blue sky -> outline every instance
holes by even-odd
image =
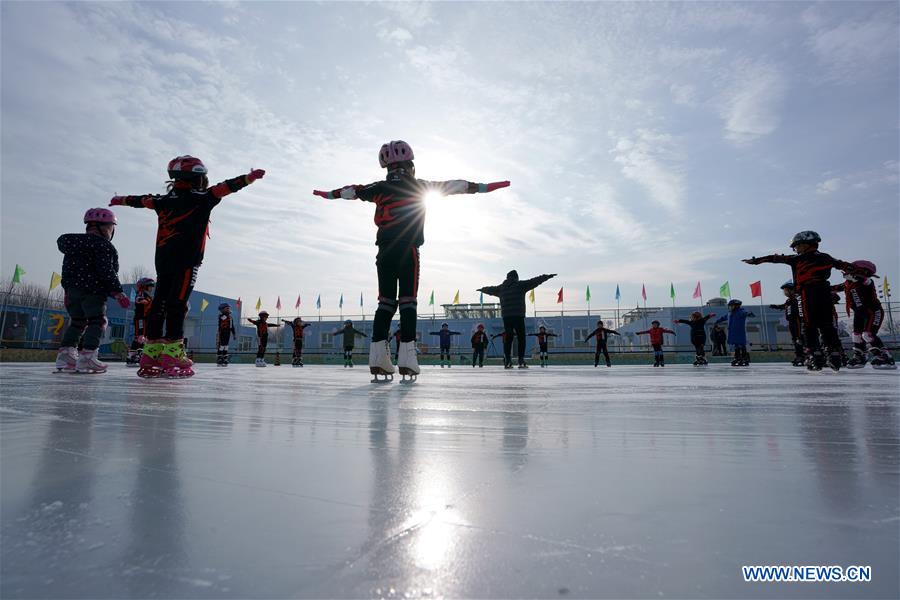
[[[112,195],[161,192],[168,160],[185,152],[203,158],[214,182],[260,167],[268,170],[267,178],[224,200],[215,211],[198,289],[273,305],[277,294],[291,307],[299,291],[309,313],[318,293],[334,310],[341,292],[354,307],[362,290],[370,313],[376,294],[372,205],[315,199],[309,191],[381,179],[376,153],[384,140],[405,139],[416,149],[418,175],[424,179],[512,180],[512,187],[492,194],[443,198],[430,204],[422,262],[420,304],[434,288],[438,302],[448,302],[458,288],[464,301],[478,301],[476,287],[499,282],[511,267],[528,276],[551,271],[561,275],[538,292],[538,307],[553,308],[559,285],[567,289],[567,307],[582,307],[585,286],[591,285],[594,307],[614,305],[613,290],[621,285],[624,305],[635,303],[645,282],[651,304],[669,304],[669,282],[686,302],[699,279],[707,299],[728,278],[735,296],[748,296],[746,284],[762,278],[766,300],[775,300],[789,272],[780,266],[743,266],[739,258],[785,250],[795,231],[815,228],[824,238],[822,249],[846,260],[870,258],[892,282],[898,281],[899,216],[898,3],[398,3],[3,3],[2,20],[2,274],[7,281],[16,262],[26,267],[27,280],[43,284],[62,263],[54,242],[59,233],[80,230],[84,209],[105,204]],[[116,242],[123,267],[153,264],[154,214],[121,207]]]

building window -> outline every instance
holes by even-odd
[[[573,328],[573,335],[574,345],[577,347],[583,347],[587,345],[585,338],[590,334],[588,328]]]
[[[334,337],[332,333],[320,333],[320,348],[334,348]]]
[[[254,338],[249,336],[240,336],[238,346],[238,352],[249,352],[255,349],[253,345],[254,341]]]
[[[110,328],[110,339],[123,339],[125,332],[125,326],[122,324],[113,324]]]

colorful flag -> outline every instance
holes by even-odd
[[[530,302],[533,304],[535,303],[535,291],[533,288],[530,292],[529,297]]]
[[[619,285],[617,284],[615,295],[615,298],[617,302],[619,301],[621,297]]]
[[[643,285],[642,283],[642,297],[645,302],[646,302],[647,298],[645,287],[644,283]]]
[[[890,288],[887,277],[885,276],[883,280],[883,293],[885,297],[886,301],[890,296]]]
[[[300,307],[301,301],[301,296],[298,292],[298,296],[295,305],[295,309],[297,309]]]
[[[276,307],[276,309],[280,311],[282,306],[281,307],[280,294],[277,298]]]
[[[321,294],[319,294],[317,298],[316,304],[316,308],[318,309],[321,309]]]
[[[257,302],[256,305],[256,309],[258,312],[261,308],[262,307],[261,302],[261,297],[259,297]]]
[[[12,280],[12,283],[21,283],[22,276],[26,273],[23,268],[16,264]]]
[[[589,284],[586,289],[586,301],[589,302],[590,302],[591,298],[591,294]]]
[[[240,311],[242,307],[242,301],[240,297],[239,297],[236,302],[236,307],[238,311]]]
[[[343,306],[343,294],[341,293],[339,301],[339,308],[342,308]]]
[[[563,302],[563,297],[564,299],[563,292],[563,287],[561,287],[558,293],[557,302],[558,304]]]
[[[674,287],[674,284],[670,282],[670,297],[673,301],[675,299],[676,295]]]
[[[208,307],[209,303],[206,299],[207,298],[203,298],[201,301],[200,310],[202,313]]]
[[[453,300],[453,304],[459,304],[459,290],[457,290]]]
[[[753,283],[750,283],[751,297],[762,297],[761,284],[761,280]]]
[[[729,298],[731,297],[730,290],[730,286],[728,281],[727,281],[720,286],[720,296]]]
[[[434,305],[434,292],[432,289],[430,296],[429,305],[432,306]]]
[[[695,289],[693,295],[693,299],[697,299],[702,297],[701,286],[699,281],[698,281]]]
[[[54,271],[51,276],[50,285],[50,290],[52,290],[56,287],[60,285],[61,281],[61,275]]]

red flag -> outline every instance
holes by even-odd
[[[277,298],[276,307],[277,310],[280,310],[281,308],[280,294]]]
[[[242,302],[240,297],[239,297],[236,302],[236,308],[240,311],[242,306]]]
[[[295,304],[295,309],[297,309],[300,307],[301,301],[301,297],[299,293]]]
[[[693,293],[693,299],[697,299],[702,297],[701,286],[699,280]]]
[[[643,283],[642,286],[642,297],[645,302],[647,299],[647,297],[645,287]]]
[[[558,293],[557,303],[562,303],[563,301],[563,288],[561,287]]]
[[[762,293],[761,288],[761,280],[750,284],[751,296],[754,297],[761,297]]]

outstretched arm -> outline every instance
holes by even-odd
[[[584,340],[586,342],[593,337],[598,334],[600,330],[598,329],[596,329],[590,333]]]
[[[508,181],[504,181],[488,183],[475,183],[462,180],[434,181],[421,181],[429,191],[435,191],[443,195],[468,194],[493,192],[498,189],[508,187],[511,183]]]
[[[354,330],[353,330],[356,336],[366,337],[367,335],[367,334],[354,328]]]
[[[354,200],[359,198],[359,193],[367,186],[361,185],[347,185],[347,186],[329,191],[313,190],[313,194],[326,199],[339,199]]]
[[[796,261],[797,255],[788,255],[776,254],[774,255],[770,255],[759,257],[752,257],[748,259],[743,259],[742,262],[753,265],[757,265],[765,263],[774,263],[791,264]]]
[[[620,336],[621,334],[618,332],[617,331],[608,329],[607,332],[614,335]]]
[[[537,287],[543,283],[556,276],[556,274],[545,274],[520,282],[523,284],[525,291],[533,289]]]
[[[500,292],[500,286],[486,286],[475,291],[479,291],[489,295],[495,296],[499,296]]]
[[[263,178],[265,174],[265,170],[259,169],[252,169],[248,174],[226,180],[211,187],[208,190],[213,196],[220,199],[230,194],[240,190],[257,180]]]

